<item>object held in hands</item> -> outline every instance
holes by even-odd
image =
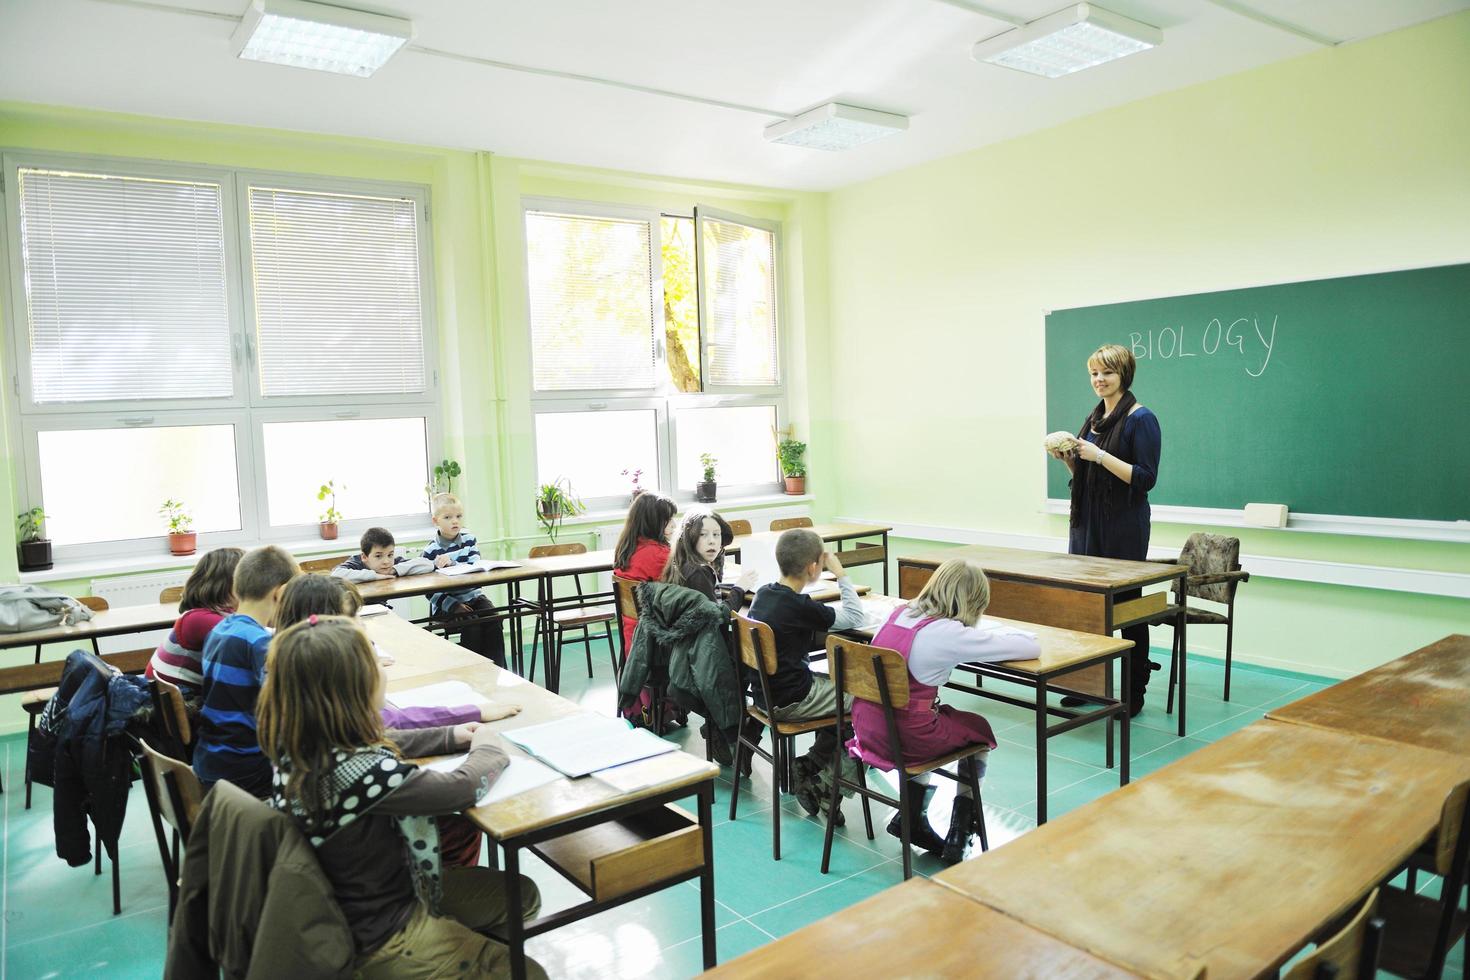
[[[1079,440],[1075,435],[1069,432],[1059,430],[1047,435],[1044,440],[1044,448],[1051,453],[1067,454],[1077,450]]]

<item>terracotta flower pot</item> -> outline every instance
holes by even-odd
[[[325,540],[336,540],[338,537],[339,525],[335,522],[320,522],[319,527],[321,538]]]
[[[168,535],[169,541],[170,553],[177,556],[185,556],[194,554],[197,549],[197,532],[175,532]]]
[[[785,489],[785,493],[791,495],[799,495],[805,493],[805,476],[801,477],[784,477]]]
[[[19,570],[23,572],[45,570],[52,568],[53,564],[50,539],[38,539],[19,543]]]

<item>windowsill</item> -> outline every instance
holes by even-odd
[[[210,547],[207,537],[201,536],[201,548],[192,556],[175,556],[165,552],[60,560],[49,570],[19,573],[20,584],[42,584],[63,581],[73,581],[158,571],[190,569]],[[753,509],[766,509],[784,505],[811,504],[815,499],[814,495],[807,493],[798,495],[772,494],[717,500],[712,506],[727,514]],[[299,558],[321,557],[355,552],[355,539],[340,537],[335,541],[327,541],[318,537],[269,542],[281,546]],[[626,507],[589,512],[562,522],[561,528],[590,528],[622,523],[627,513]],[[420,538],[402,536],[398,544],[407,546],[427,542],[428,536]],[[694,503],[680,503],[681,512]],[[482,548],[494,542],[481,538]]]

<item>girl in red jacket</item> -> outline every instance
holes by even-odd
[[[670,554],[669,540],[674,531],[677,506],[670,497],[653,491],[645,491],[635,497],[615,549],[614,576],[636,582],[660,580]],[[635,617],[623,616],[621,622],[624,657],[630,648],[637,621]],[[646,716],[651,706],[651,695],[645,690],[639,703],[630,706],[625,716],[635,719]]]

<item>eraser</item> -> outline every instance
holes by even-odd
[[[1249,503],[1244,507],[1243,518],[1245,525],[1273,528],[1286,528],[1288,517],[1288,506],[1279,504],[1255,503]]]

